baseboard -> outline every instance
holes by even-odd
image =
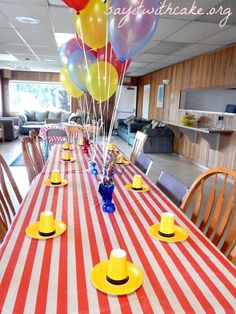
[[[193,160],[189,158],[185,157],[182,155],[178,154],[174,152],[172,153],[182,159],[190,161],[195,165],[202,169],[204,171],[206,171],[210,169],[210,168],[207,167],[201,164],[200,164]],[[228,178],[227,181],[232,184],[234,183],[234,180],[230,178]],[[222,175],[218,176],[222,179],[225,177]]]

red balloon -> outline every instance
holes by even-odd
[[[89,0],[63,0],[66,4],[68,6],[71,8],[75,9],[78,12],[85,8],[86,5],[88,4]]]
[[[90,52],[97,58],[97,50],[95,50],[84,43],[84,49]],[[76,32],[76,35],[77,43],[80,49],[83,49],[83,42],[82,40]]]
[[[98,49],[97,53],[97,57],[98,61],[105,61],[111,63],[116,69],[118,73],[119,77],[124,74],[124,70],[126,71],[128,68],[131,61],[131,59],[125,61],[121,61],[116,55],[109,41],[108,43],[105,47]]]

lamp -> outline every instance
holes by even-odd
[[[164,85],[166,85],[170,84],[171,80],[167,79],[165,79],[162,81]]]

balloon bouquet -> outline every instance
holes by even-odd
[[[106,178],[109,173],[113,176],[115,172],[106,163],[108,151],[108,144],[110,140],[117,110],[120,99],[123,82],[125,73],[128,68],[132,58],[140,52],[152,37],[157,28],[159,16],[153,13],[159,8],[159,0],[143,0],[141,3],[137,0],[63,0],[69,7],[75,10],[74,17],[74,24],[76,33],[76,37],[70,40],[59,48],[59,53],[64,64],[60,74],[60,80],[64,88],[72,97],[79,98],[84,94],[91,96],[92,104],[86,103],[86,108],[80,108],[87,111],[88,118],[92,106],[97,125],[100,124],[102,131],[103,163],[104,167],[102,181],[103,186],[106,186],[105,182],[113,183],[112,178]],[[108,134],[106,134],[105,127],[104,110],[108,110],[109,100],[115,93],[115,103]],[[94,151],[93,158],[95,159],[97,148],[97,135],[95,135],[94,142]],[[114,206],[105,206],[105,201],[103,210],[110,212],[114,210]],[[96,102],[99,107],[99,118],[97,117]],[[82,121],[86,125],[91,121]],[[100,185],[99,191],[104,189]]]

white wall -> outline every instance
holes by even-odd
[[[117,120],[121,118],[126,118],[132,115],[135,115],[136,108],[137,88],[138,87],[132,87],[132,89],[128,89],[128,87],[126,86],[122,86],[120,99],[117,111],[115,122],[115,128],[117,128]]]

